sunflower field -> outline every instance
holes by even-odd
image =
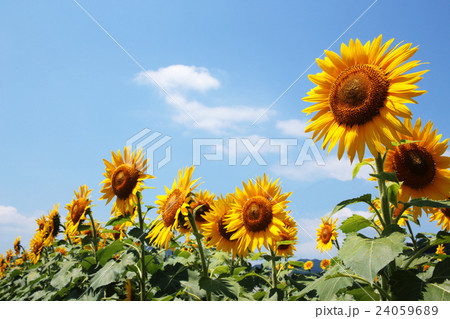
[[[245,181],[232,192],[219,195],[202,188],[202,178],[196,176],[193,166],[180,169],[175,177],[172,185],[156,198],[143,198],[143,189],[152,188],[154,176],[147,174],[148,164],[141,149],[112,152],[112,161],[104,159],[105,169],[100,198],[111,206],[111,218],[106,221],[97,221],[92,203],[92,190],[84,184],[74,191],[74,197],[64,208],[57,204],[47,214],[36,220],[36,233],[27,246],[18,237],[10,249],[0,255],[0,300],[139,300],[143,301],[198,300],[266,300],[305,301],[309,300],[380,301],[416,300],[433,301],[450,300],[450,260],[445,251],[450,242],[450,158],[445,156],[448,139],[443,140],[431,122],[411,122],[412,114],[406,103],[415,103],[414,97],[427,93],[416,85],[428,70],[419,70],[423,63],[410,59],[418,49],[410,44],[393,45],[393,39],[383,43],[381,35],[363,45],[358,39],[341,45],[340,54],[325,50],[326,58],[316,60],[323,72],[308,77],[317,86],[310,90],[304,100],[313,104],[303,111],[308,114],[314,113],[306,130],[313,133],[314,142],[323,141],[323,149],[338,147],[338,159],[346,156],[357,163],[353,172],[355,178],[362,166],[369,166],[375,194],[366,194],[337,203],[331,213],[323,218],[317,230],[317,248],[324,253],[336,249],[337,257],[321,260],[321,272],[311,272],[314,262],[293,260],[299,226],[293,218],[288,206],[291,193],[283,192],[281,182],[264,175]],[[371,218],[355,215],[342,220],[338,228],[335,214],[346,206],[361,202],[367,205]],[[434,222],[442,229],[436,233],[413,232],[411,224]],[[368,237],[364,231],[371,228],[376,236]],[[365,158],[366,147],[371,154]]]

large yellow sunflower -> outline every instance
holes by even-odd
[[[32,263],[35,264],[39,261],[42,250],[44,247],[44,240],[41,232],[37,232],[31,240],[30,243],[30,256],[29,256]]]
[[[279,241],[297,241],[297,225],[295,221],[292,217],[287,215],[284,221],[285,226],[283,232],[280,233],[280,240],[275,242],[275,247]],[[281,244],[274,248],[274,250],[278,256],[293,256],[295,248],[295,243],[288,244]]]
[[[226,222],[229,224],[226,228],[228,232],[233,233],[231,239],[239,239],[238,250],[238,254],[243,256],[248,249],[253,252],[257,247],[259,251],[263,245],[268,249],[274,245],[274,241],[279,240],[284,230],[284,221],[286,218],[287,199],[292,193],[281,193],[281,187],[278,180],[272,182],[264,173],[263,178],[257,177],[254,184],[250,179],[247,185],[243,181],[243,191],[236,187],[236,194],[235,201],[232,205],[232,213],[228,216]]]
[[[397,178],[402,184],[398,194],[398,201],[406,202],[411,198],[416,198],[427,197],[434,200],[443,200],[447,198],[450,193],[450,157],[444,156],[443,155],[447,148],[448,138],[440,143],[441,135],[437,135],[436,130],[432,131],[432,123],[428,122],[421,130],[421,121],[419,117],[413,128],[410,120],[405,120],[405,125],[412,133],[411,137],[400,135],[401,139],[407,139],[418,142],[403,144],[397,146],[393,149],[388,151],[384,167],[385,172],[396,172]],[[414,207],[413,212],[415,220],[421,215],[422,209],[419,207]],[[427,212],[431,212],[431,208],[423,208]]]
[[[119,149],[116,155],[113,151],[112,153],[112,163],[104,159],[104,162],[106,166],[106,171],[103,175],[107,178],[101,182],[103,184],[101,191],[104,195],[99,199],[107,199],[107,205],[116,195],[116,202],[115,200],[111,213],[118,212],[120,213],[132,211],[137,204],[137,192],[143,191],[144,187],[143,181],[147,179],[155,177],[145,173],[148,166],[147,163],[147,159],[144,160],[143,150],[139,149],[130,153],[130,147],[124,147],[123,158]]]
[[[375,157],[382,149],[382,145],[390,147],[392,141],[399,141],[398,133],[407,134],[409,133],[398,118],[411,118],[411,112],[403,103],[416,103],[413,98],[426,92],[415,85],[428,70],[407,74],[403,74],[421,64],[419,60],[404,63],[417,51],[417,47],[411,48],[411,44],[398,45],[388,51],[393,39],[382,45],[382,35],[370,42],[369,40],[364,46],[358,39],[350,41],[349,46],[341,44],[341,56],[331,51],[325,51],[326,56],[324,60],[317,59],[317,63],[323,72],[313,75],[309,75],[309,79],[318,86],[313,88],[303,100],[316,103],[302,111],[308,114],[318,112],[310,121],[311,123],[304,131],[309,132],[313,131],[313,137],[316,142],[323,137],[323,150],[328,146],[329,152],[340,141],[338,149],[338,158],[341,159],[346,147],[349,158],[353,161],[357,151],[360,162],[363,158],[366,145]]]
[[[336,231],[336,224],[337,220],[336,218],[333,222],[333,219],[328,218],[325,220],[322,216],[322,222],[317,230],[317,246],[316,248],[321,250],[321,252],[327,251],[331,249],[333,241],[335,241],[338,235]]]
[[[226,222],[226,218],[231,212],[231,204],[233,203],[234,199],[232,194],[227,194],[225,198],[221,196],[214,202],[213,209],[204,215],[205,222],[203,225],[203,234],[206,239],[208,247],[214,247],[218,250],[231,253],[233,258],[235,258],[237,251],[237,239],[232,240],[231,237],[233,233],[226,230],[227,223]]]
[[[159,214],[157,218],[152,224],[152,228],[147,237],[151,239],[156,246],[168,248],[170,240],[173,236],[175,231],[185,227],[185,220],[188,213],[188,209],[192,200],[192,192],[198,185],[198,179],[191,181],[194,168],[193,166],[183,170],[179,169],[177,177],[174,181],[171,189],[165,187],[166,195],[161,195],[157,196],[158,200],[154,203],[159,206],[157,213]]]
[[[81,223],[86,219],[86,212],[92,202],[89,198],[90,192],[93,190],[88,188],[85,184],[79,187],[79,192],[74,191],[75,195],[70,204],[67,204],[65,208],[69,211],[66,220],[66,236],[70,236],[76,232],[79,225]]]

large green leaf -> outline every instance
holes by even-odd
[[[432,200],[425,198],[416,198],[418,199],[413,199],[406,203],[401,202],[409,206],[424,207],[444,208],[450,208],[450,200]]]
[[[199,287],[209,292],[217,294],[222,294],[229,298],[233,300],[237,300],[239,293],[239,285],[235,281],[225,278],[218,278],[214,279],[207,277],[201,277],[199,281]]]
[[[126,267],[136,263],[136,257],[132,254],[125,254],[117,261],[113,260],[109,260],[94,276],[91,281],[91,287],[95,290],[99,288],[107,285],[113,282],[118,281],[122,274],[126,271]]]
[[[113,218],[108,221],[105,226],[113,226],[121,225],[127,222],[131,222],[130,216],[128,216],[120,215],[120,216]]]
[[[64,262],[59,272],[54,275],[50,283],[53,287],[57,289],[61,289],[66,286],[74,280],[78,280],[79,279],[86,275],[84,275],[81,268],[75,267],[78,264],[74,261],[68,261]]]
[[[432,277],[429,281],[432,282],[437,282],[441,283],[446,280],[450,280],[450,259],[446,259],[442,261],[438,263],[437,263],[434,269]]]
[[[392,297],[394,301],[414,301],[422,299],[423,295],[422,291],[425,283],[414,274],[413,272],[405,270],[398,270],[392,273],[390,282],[391,288]]]
[[[365,165],[370,165],[373,169],[372,163],[367,161],[363,161],[358,163],[357,163],[354,168],[353,171],[353,178],[352,176],[353,180],[357,175],[359,172],[361,167]]]
[[[354,289],[348,290],[345,291],[346,294],[353,296],[354,300],[359,301],[378,301],[380,300],[380,296],[370,285],[366,285],[362,286],[362,285],[359,287]]]
[[[389,184],[387,190],[388,198],[389,202],[395,206],[396,207],[398,207],[398,202],[397,197],[398,199],[398,193],[401,187],[401,185],[393,182]]]
[[[339,228],[342,232],[348,234],[346,233],[356,232],[360,230],[370,226],[372,223],[371,221],[359,215],[352,215],[352,216],[348,218],[343,222]]]
[[[111,259],[113,255],[117,254],[118,252],[122,251],[124,245],[122,241],[118,240],[115,241],[97,252],[98,261],[101,266],[105,265],[107,261]]]
[[[330,216],[334,214],[347,206],[355,203],[364,202],[370,204],[371,202],[372,195],[370,194],[365,194],[359,197],[350,199],[343,201],[336,205],[332,212],[331,211]]]
[[[395,172],[379,172],[381,173],[374,174],[370,174],[370,176],[386,181],[388,181],[398,183],[398,180]]]
[[[441,284],[434,283],[430,283],[425,285],[425,292],[423,293],[423,297],[425,301],[450,301],[450,280],[447,280]]]
[[[338,254],[342,261],[357,274],[370,282],[374,281],[376,276],[379,271],[393,260],[403,251],[406,235],[399,232],[395,232],[387,236],[374,239],[364,238],[353,233],[349,234],[345,240]]]

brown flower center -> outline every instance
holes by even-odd
[[[87,206],[87,202],[86,198],[82,198],[84,197],[77,199],[74,203],[71,210],[71,215],[72,223],[75,225],[80,219],[85,211]]]
[[[436,171],[435,162],[431,154],[423,147],[419,146],[415,143],[411,143],[407,144],[403,144],[395,148],[393,158],[393,164],[398,180],[403,182],[405,185],[414,189],[420,189],[425,187],[433,181]]]
[[[224,219],[223,217],[219,220],[218,225],[218,230],[222,237],[230,241],[234,241],[233,242],[237,239],[231,240],[231,236],[236,232],[234,231],[231,232],[225,229]]]
[[[381,108],[384,107],[385,101],[388,94],[389,82],[387,78],[380,68],[367,64],[350,67],[341,72],[333,84],[330,90],[329,99],[330,107],[337,122],[341,125],[351,126],[356,125],[362,125],[372,120],[372,118],[379,114]]]
[[[247,201],[244,206],[243,211],[243,219],[246,229],[252,232],[257,232],[265,230],[269,226],[272,221],[273,216],[272,211],[272,205],[268,199],[262,196],[254,196]]]
[[[444,208],[446,209],[441,209],[442,214],[443,213],[446,218],[450,219],[450,209],[448,208]]]
[[[203,205],[201,207],[197,209],[195,216],[195,220],[200,223],[202,223],[206,222],[206,219],[203,217],[205,216],[207,212],[209,212],[211,208],[209,204],[206,201],[202,200],[201,201],[194,203],[191,204],[191,208],[194,210],[197,207],[201,205]]]
[[[132,192],[134,188],[138,183],[139,171],[136,169],[126,164],[122,164],[114,170],[111,180],[112,188],[116,196],[121,199],[126,199]]]
[[[332,229],[330,225],[324,225],[321,232],[321,240],[323,244],[327,244],[330,240],[332,236]]]
[[[164,222],[164,226],[167,227],[171,226],[174,224],[176,215],[179,208],[180,209],[181,208],[183,203],[184,203],[184,197],[178,189],[174,189],[170,194],[163,208],[162,217],[162,218]]]
[[[280,244],[282,245],[278,245],[277,249],[279,250],[277,251],[284,251],[289,249],[290,245],[291,244]],[[281,235],[281,237],[280,241],[286,241],[290,239],[290,238],[284,235]]]

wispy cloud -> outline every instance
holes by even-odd
[[[305,133],[305,129],[307,125],[307,123],[298,119],[290,119],[288,120],[280,120],[276,122],[276,128],[283,134],[287,136],[298,137],[310,137],[311,134],[307,133]]]
[[[152,78],[170,94],[164,98],[167,104],[171,106],[177,111],[173,118],[176,123],[180,123],[190,128],[197,128],[205,130],[215,134],[222,134],[230,131],[243,131],[239,129],[248,124],[249,126],[258,116],[264,121],[270,116],[274,114],[274,112],[263,115],[265,109],[246,105],[222,106],[209,106],[187,96],[189,92],[198,92],[205,93],[212,89],[216,89],[220,87],[220,81],[211,75],[208,69],[203,67],[180,65],[171,65],[171,66],[160,68],[157,71],[151,70],[141,72],[133,79],[140,85],[154,85]]]

